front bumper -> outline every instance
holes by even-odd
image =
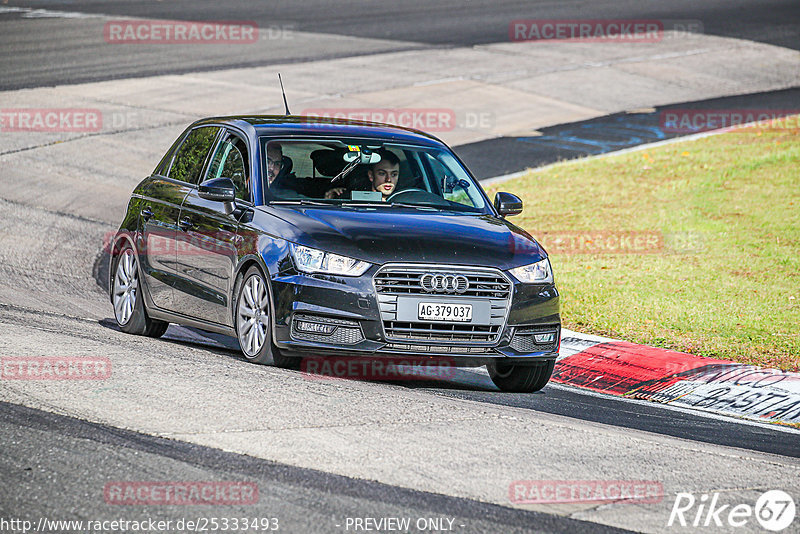
[[[287,355],[310,357],[321,356],[357,356],[377,358],[393,358],[410,356],[422,358],[438,358],[445,356],[460,366],[479,366],[500,359],[516,363],[534,362],[556,358],[560,344],[559,293],[553,284],[521,284],[505,273],[500,273],[509,283],[508,299],[499,319],[493,319],[496,326],[490,339],[471,340],[468,335],[458,333],[450,336],[457,339],[425,339],[387,335],[386,331],[397,332],[390,320],[398,317],[387,315],[387,298],[375,288],[375,275],[386,268],[373,267],[359,278],[319,274],[308,275],[291,270],[273,277],[275,344]],[[457,302],[453,295],[426,295],[425,300]],[[436,330],[442,323],[434,323],[429,325]],[[460,267],[446,267],[456,273]]]

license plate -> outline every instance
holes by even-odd
[[[418,319],[422,320],[435,321],[468,322],[472,320],[472,305],[463,305],[435,303],[419,302],[418,307]]]

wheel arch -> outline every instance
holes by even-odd
[[[240,259],[234,271],[234,281],[237,281],[251,266],[256,265],[261,270],[268,282],[270,282],[272,274],[266,264],[266,263],[260,255],[252,254],[247,254]],[[232,292],[234,291],[236,284],[233,285]]]

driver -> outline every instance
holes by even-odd
[[[267,167],[268,181],[270,186],[273,186],[273,184],[278,177],[283,169],[283,163],[282,146],[276,142],[270,142],[267,147]],[[279,186],[276,183],[274,186]]]
[[[372,190],[382,193],[384,202],[394,192],[398,182],[400,161],[398,157],[392,152],[383,148],[377,151],[381,156],[381,161],[372,165],[368,171],[367,175],[372,185]]]
[[[377,163],[371,165],[367,173],[367,175],[371,183],[371,191],[382,193],[382,200],[386,201],[388,197],[393,194],[397,185],[399,178],[400,159],[392,152],[386,149],[380,149],[375,152],[381,156],[381,160]],[[326,199],[336,198],[342,195],[346,190],[343,186],[329,190],[325,195]]]
[[[288,169],[285,163],[281,144],[277,142],[270,142],[267,146],[267,171],[268,187],[273,196],[281,197],[284,196],[295,196],[299,194],[297,190],[297,180],[296,175],[292,172],[287,172]]]

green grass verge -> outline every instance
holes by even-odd
[[[800,363],[800,135],[797,131],[751,132],[728,133],[615,156],[562,163],[486,189],[492,195],[500,189],[521,196],[526,210],[512,222],[532,233],[549,251],[561,297],[564,327],[710,357],[787,370],[798,370]],[[618,236],[626,236],[624,252],[597,251],[601,243],[614,249]],[[641,231],[638,243],[630,237]]]

